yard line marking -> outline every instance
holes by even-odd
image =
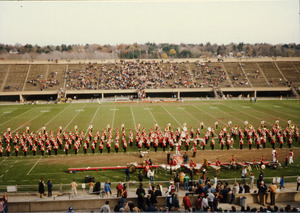
[[[64,131],[66,128],[67,130],[67,128],[71,123],[78,115],[81,111],[78,111],[73,118],[62,131]],[[86,104],[85,103],[81,109],[83,109],[84,108]]]
[[[194,116],[190,113],[185,110],[182,110],[188,114],[197,121],[198,121],[200,125],[201,121],[196,118],[194,117],[196,116]],[[207,126],[203,124],[204,127],[207,128]]]
[[[152,110],[148,110],[149,112],[156,124],[158,124],[156,119],[155,118],[152,112],[150,111]],[[149,107],[149,109],[150,109],[150,108]],[[160,125],[158,125],[158,126],[159,126]]]
[[[224,112],[223,113],[228,115],[234,117],[239,120],[243,123],[245,122],[241,119],[235,116],[228,113],[224,111],[223,110],[224,109],[220,109],[223,111],[220,112]]]
[[[19,115],[1,124],[0,125],[1,126],[19,117],[27,113],[33,109],[33,108],[29,110],[23,113],[22,113]]]
[[[183,127],[173,115],[162,105],[159,105],[174,119],[177,123],[178,123],[181,128],[183,128]]]
[[[229,106],[222,103],[221,104],[223,105],[234,110],[242,113],[252,117],[256,119],[261,121],[262,119],[259,118],[250,114],[240,110],[236,109],[233,108]],[[271,124],[269,125],[271,125],[273,124],[267,121],[264,122]]]
[[[90,123],[91,124],[92,124],[100,107],[101,106],[98,106],[96,111]],[[85,133],[84,137],[86,137],[87,133],[89,129],[89,127],[88,127]]]
[[[113,111],[114,112],[113,115],[112,121],[112,125],[111,129],[113,130],[114,122],[116,109],[116,105]]]
[[[198,106],[192,105],[193,106],[199,110],[203,112],[213,118],[213,119],[218,121],[219,122],[225,124],[223,125],[227,125],[227,124],[213,116],[209,113],[204,111],[203,109],[196,107]]]
[[[292,115],[284,112],[273,109],[270,109],[259,105],[259,107],[260,107],[270,110],[277,112],[278,112],[287,116],[293,117],[298,119],[298,117]]]
[[[6,173],[10,170],[6,170],[5,173]]]
[[[1,165],[5,160],[7,160],[8,159],[8,157],[6,158],[0,162]]]
[[[277,119],[282,121],[286,121],[282,119],[277,117],[273,116],[274,115],[267,112],[264,112],[264,114],[269,114],[269,115],[277,120]],[[258,110],[253,108],[252,106],[252,108],[253,110],[258,112],[262,112]],[[270,109],[266,108],[269,110],[272,110]],[[272,125],[271,122],[270,124]],[[262,108],[264,108],[263,106]],[[275,111],[274,109],[273,111]],[[278,111],[277,110],[277,112],[278,112]]]
[[[1,178],[2,178],[4,174],[3,173],[0,177]]]
[[[42,112],[30,120],[28,121],[24,124],[20,126],[11,133],[14,133],[15,132],[27,124],[34,120],[41,115],[45,113]]]
[[[27,174],[28,176],[30,173],[37,164],[42,158],[42,155],[39,159],[30,170]]]
[[[131,105],[130,107],[132,116],[135,128],[136,132],[137,130],[137,128],[134,115],[133,110]],[[150,111],[150,110],[149,109],[149,111]]]
[[[72,103],[67,107],[65,108],[59,113],[50,120],[44,125],[45,127],[50,123],[57,117],[62,113],[74,103]],[[42,127],[37,131],[37,132],[42,129]]]

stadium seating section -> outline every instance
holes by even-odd
[[[223,88],[227,87],[236,88],[267,87],[300,87],[300,62],[284,61],[277,61],[275,62],[224,62],[202,63],[197,62],[193,63],[184,62],[180,63],[173,63],[169,62],[157,63],[144,62],[140,63],[129,62],[123,63],[83,64],[13,64],[9,65],[5,64],[0,64],[0,92],[25,91],[57,91],[61,89],[68,90],[94,90],[98,89],[103,90],[136,89],[191,88]]]

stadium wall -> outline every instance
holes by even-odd
[[[91,210],[100,209],[104,205],[106,200],[109,200],[111,209],[118,203],[119,199],[117,198],[100,199],[100,196],[99,199],[79,199],[59,200],[54,200],[54,199],[50,201],[40,200],[24,202],[10,202],[8,207],[10,212],[42,212],[46,210],[50,212],[51,211],[64,211],[68,210],[68,207],[71,206],[76,210]],[[296,192],[288,192],[276,193],[276,202],[300,202],[300,192],[294,191]],[[258,194],[237,194],[233,203],[239,205],[241,197],[246,197],[248,204],[258,203]],[[157,197],[157,201],[158,201],[157,205],[163,207],[161,206],[166,206],[166,197]],[[196,203],[197,195],[189,195],[191,202],[194,207]],[[137,207],[137,198],[128,198],[127,201],[132,201]],[[180,196],[178,198],[181,206],[183,206],[182,201],[184,197]],[[269,204],[270,200],[269,192],[266,198],[266,202]]]

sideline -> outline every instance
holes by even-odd
[[[134,124],[135,130],[136,132],[137,130],[137,128],[134,115],[133,110],[131,105],[130,107],[132,116]]]

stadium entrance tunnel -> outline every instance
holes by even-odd
[[[180,95],[180,97],[185,98],[202,98],[211,97],[215,97],[214,92],[181,92]]]
[[[57,94],[52,94],[48,95],[23,95],[24,102],[25,101],[36,101],[40,100],[45,101],[55,101],[57,98]]]
[[[20,96],[18,95],[10,95],[6,96],[0,96],[0,101],[3,102],[17,102],[18,101],[19,103],[20,99]]]
[[[85,99],[95,99],[99,98],[100,99],[102,98],[102,94],[96,93],[94,94],[67,94],[67,96],[65,97],[70,98],[74,100]]]
[[[149,94],[147,91],[146,96],[146,97],[155,98],[179,98],[177,97],[178,93],[176,92],[165,92],[153,93],[149,92]]]
[[[249,95],[250,97],[254,97],[254,91],[228,91],[230,92],[223,91],[223,93],[226,97],[231,95],[233,97],[239,97],[237,96],[242,95],[242,97],[247,97]]]
[[[292,97],[294,96],[292,91],[258,91],[257,93],[257,97],[277,97],[279,98],[280,96],[285,97]]]

